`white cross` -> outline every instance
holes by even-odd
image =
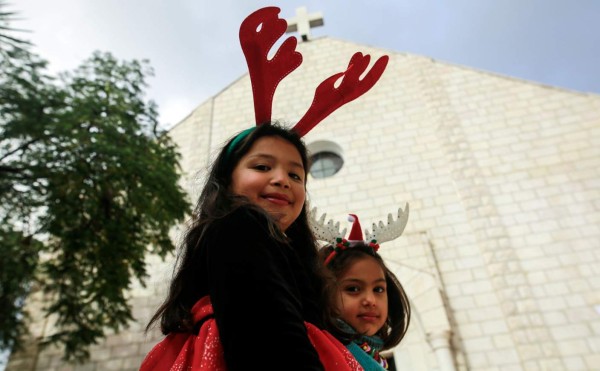
[[[291,18],[287,20],[288,24],[287,28],[286,33],[289,33],[297,31],[300,35],[303,41],[308,41],[310,38],[310,28],[316,27],[324,25],[324,21],[321,12],[314,13],[308,14],[306,7],[301,7],[296,9],[296,16]]]

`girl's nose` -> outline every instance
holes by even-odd
[[[364,306],[374,306],[375,304],[375,302],[374,298],[372,294],[368,294],[366,295],[365,295],[362,302]]]
[[[274,185],[279,186],[285,188],[289,188],[290,184],[287,173],[285,171],[281,170],[278,170],[274,171],[273,176],[271,182]]]

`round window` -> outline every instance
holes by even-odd
[[[315,154],[311,156],[311,160],[310,173],[313,177],[318,178],[324,178],[332,176],[338,172],[341,168],[343,164],[343,160],[338,154],[331,152],[327,151],[323,151]]]

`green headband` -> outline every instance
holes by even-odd
[[[228,159],[231,155],[231,154],[243,139],[244,139],[257,127],[255,126],[246,129],[238,134],[229,145],[226,151],[226,156]]]

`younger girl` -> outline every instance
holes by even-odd
[[[326,246],[320,252],[326,269],[331,275],[331,284],[328,289],[329,303],[326,315],[326,326],[332,334],[344,343],[365,370],[382,370],[388,368],[387,360],[378,353],[396,346],[406,333],[410,318],[410,308],[408,299],[396,276],[387,268],[377,251],[379,247],[376,240],[369,238],[370,242],[363,241],[358,220],[353,214],[354,224],[348,240],[339,238],[335,245]],[[399,235],[405,227],[407,211],[399,220]]]

